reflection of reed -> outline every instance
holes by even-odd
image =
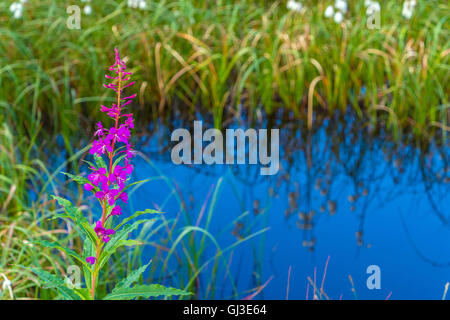
[[[406,134],[400,139],[395,139],[383,130],[363,120],[359,120],[348,114],[315,119],[313,128],[309,130],[304,122],[292,122],[290,114],[280,113],[267,118],[261,123],[241,125],[243,127],[280,127],[280,172],[275,176],[260,176],[256,167],[248,166],[236,166],[230,167],[236,179],[245,187],[244,198],[248,195],[249,201],[247,210],[259,215],[264,210],[259,199],[253,195],[252,188],[261,183],[268,183],[268,194],[270,198],[287,197],[284,215],[288,221],[294,218],[296,226],[303,232],[302,245],[312,251],[316,243],[314,235],[314,226],[326,216],[332,216],[348,207],[360,220],[359,227],[355,234],[357,246],[364,246],[364,222],[370,205],[382,205],[386,202],[395,199],[405,192],[411,192],[410,187],[423,185],[434,212],[445,225],[448,219],[440,210],[436,199],[441,199],[447,194],[450,180],[448,166],[448,144],[437,140],[427,141],[416,141]],[[150,131],[157,132],[158,145],[150,156],[169,159],[170,151],[169,135],[172,128],[183,127],[189,128],[193,119],[182,120],[178,119],[175,123],[169,122],[162,126],[153,123]],[[205,174],[218,174],[216,168],[205,166],[196,167],[192,170],[200,170]],[[348,195],[341,195],[344,187],[353,189]],[[389,178],[393,183],[388,191],[384,182]],[[237,237],[244,226],[236,226],[234,233]],[[202,119],[206,124],[208,119]],[[340,200],[346,199],[345,203]]]

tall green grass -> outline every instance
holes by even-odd
[[[51,174],[47,169],[45,162],[36,158],[36,151],[34,147],[34,142],[14,136],[9,126],[5,122],[0,129],[0,244],[0,274],[12,281],[12,291],[0,293],[0,299],[35,298],[39,289],[39,284],[34,280],[34,276],[28,271],[20,268],[19,265],[41,264],[47,268],[51,268],[59,270],[69,261],[63,257],[56,257],[35,246],[32,241],[41,236],[47,236],[54,239],[60,233],[68,233],[66,229],[48,220],[48,214],[52,207],[47,198],[46,189],[51,190],[53,184]],[[44,298],[54,297],[51,292],[45,292],[39,297]]]
[[[86,119],[96,113],[98,105],[105,97],[100,84],[109,49],[119,43],[134,60],[133,69],[139,77],[141,116],[157,115],[183,105],[183,112],[201,110],[213,113],[216,127],[222,126],[223,113],[236,114],[258,110],[271,113],[280,108],[292,110],[297,117],[312,122],[313,114],[351,108],[360,115],[369,113],[374,121],[386,121],[386,126],[396,131],[413,130],[419,136],[428,136],[448,130],[449,63],[448,4],[438,0],[419,3],[411,21],[401,17],[401,4],[397,1],[384,1],[381,16],[381,29],[370,30],[366,25],[363,1],[352,2],[345,24],[338,25],[322,16],[327,2],[304,1],[306,9],[303,13],[287,12],[284,2],[238,1],[226,0],[213,3],[205,0],[193,2],[185,0],[151,2],[147,11],[128,8],[125,1],[99,1],[92,4],[93,12],[90,16],[82,15],[81,30],[69,30],[66,25],[66,5],[58,1],[41,0],[28,2],[22,19],[16,20],[5,17],[0,21],[0,89],[1,105],[9,111],[8,120],[16,122],[18,134],[30,134],[36,126],[54,133],[63,133],[64,138],[79,131],[79,124],[86,125],[91,122]],[[7,4],[3,2],[1,10],[7,11]],[[366,95],[360,94],[364,86]]]

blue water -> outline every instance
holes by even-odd
[[[275,176],[260,176],[257,165],[174,165],[170,160],[170,148],[163,148],[169,144],[171,134],[163,130],[151,137],[141,151],[152,163],[139,158],[135,160],[136,169],[134,179],[158,178],[137,189],[132,197],[131,209],[160,208],[167,220],[181,217],[173,233],[175,239],[187,225],[195,225],[206,201],[206,209],[197,225],[208,230],[222,249],[255,233],[259,233],[223,254],[230,269],[227,273],[223,263],[219,265],[218,280],[214,297],[207,286],[213,265],[208,265],[200,274],[199,298],[243,298],[253,293],[256,286],[268,283],[255,299],[294,299],[313,299],[313,287],[309,285],[308,276],[320,289],[327,259],[329,260],[323,288],[329,299],[433,299],[442,299],[445,283],[450,281],[450,214],[449,174],[445,165],[449,158],[448,147],[430,147],[426,152],[407,145],[390,142],[384,137],[375,137],[365,131],[330,131],[325,127],[308,136],[298,131],[281,130],[282,170]],[[168,284],[179,286],[188,264],[179,245],[181,260],[171,259],[169,266],[178,277],[163,280]],[[369,276],[365,271],[370,264],[379,266],[381,273],[381,288],[369,290],[366,283]],[[207,248],[201,260],[206,261],[216,253],[213,242],[206,238]],[[208,213],[217,187],[216,202],[209,223]],[[239,296],[234,295],[228,275],[234,278]],[[196,243],[200,243],[203,234],[195,233]],[[147,251],[150,258],[156,251],[150,246]],[[312,210],[314,214],[308,226],[307,216]],[[353,280],[355,289],[353,292],[349,274]],[[154,261],[165,256],[166,252],[159,257],[153,257]],[[181,206],[179,199],[183,199],[185,206]],[[288,274],[290,269],[290,276],[288,293]]]

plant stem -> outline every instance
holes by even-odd
[[[95,297],[95,293],[97,278],[98,274],[97,265],[96,263],[95,268],[94,271],[92,275],[91,292],[91,297],[94,301]],[[98,262],[101,250],[101,242],[100,238],[97,239],[96,252],[96,262],[97,264]],[[106,201],[104,201],[102,205],[102,225],[104,220],[106,209],[105,211],[106,205]]]
[[[102,246],[101,239],[99,238],[97,239],[96,258],[96,266],[92,275],[91,292],[91,297],[94,301],[95,297],[95,292],[97,281],[98,273],[99,271],[97,267]],[[115,121],[115,130],[117,131],[118,127],[120,107],[121,90],[121,86],[122,74],[119,65],[118,67],[119,75],[118,80],[117,101],[117,105]],[[109,155],[110,165],[109,163],[108,178],[112,173],[112,167],[114,155],[114,147],[116,139],[114,136],[112,143],[112,151]],[[102,216],[101,220],[103,226],[106,219],[107,206],[106,199],[102,205]],[[109,180],[107,184],[110,184]]]

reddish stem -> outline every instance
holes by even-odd
[[[115,130],[117,131],[118,127],[120,107],[121,89],[121,85],[122,75],[120,65],[118,65],[119,80],[117,94],[117,105],[115,121]],[[98,273],[97,264],[96,266],[92,275],[91,292],[91,298],[94,299],[95,297],[95,292]],[[109,155],[110,164],[109,165],[108,178],[112,173],[112,168],[114,153],[114,147],[116,139],[114,136],[112,143],[112,151]],[[97,263],[100,255],[102,246],[101,240],[99,237],[97,241],[96,256],[96,263]],[[106,215],[106,201],[104,200],[102,204],[102,216],[101,221],[104,226]],[[110,182],[107,183],[110,184]]]

